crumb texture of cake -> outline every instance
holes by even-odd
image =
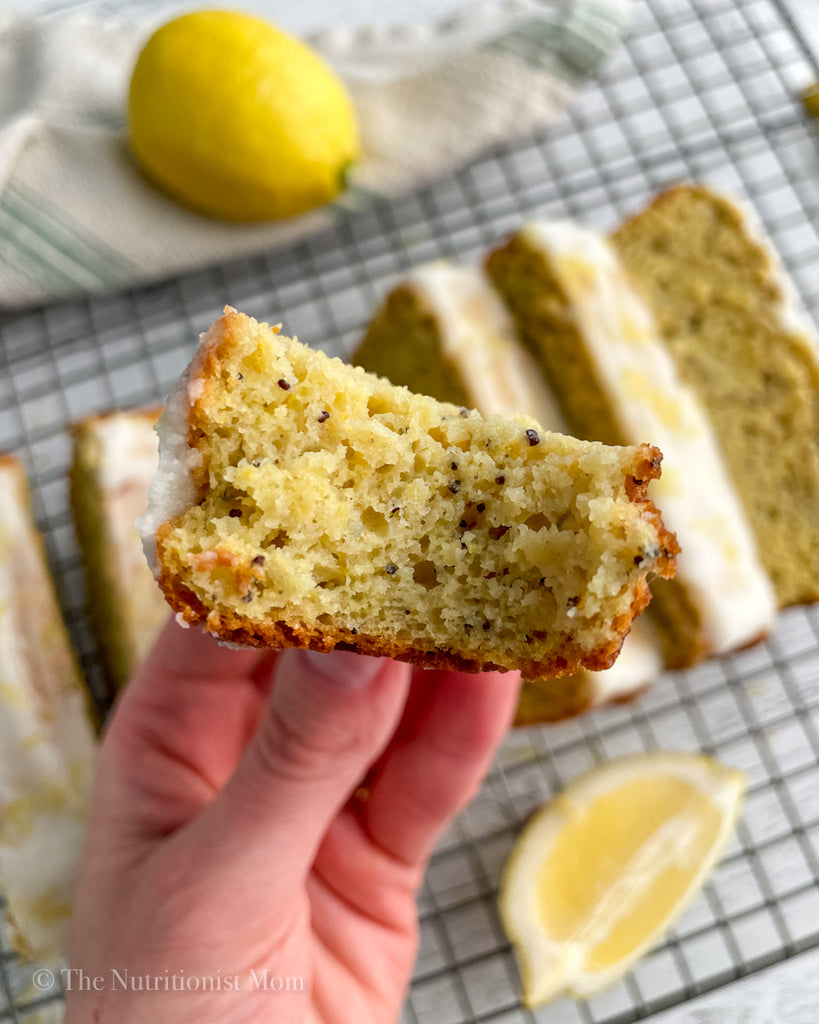
[[[704,187],[685,185],[670,189],[613,234],[613,242],[634,283],[651,302],[662,335],[673,354],[684,379],[695,389],[709,413],[734,481],[758,541],[760,556],[775,585],[780,606],[819,601],[819,361],[815,338],[796,308],[792,287],[763,235],[742,207]]]
[[[160,427],[160,466],[142,529],[155,532],[157,575],[170,604],[191,623],[200,622],[226,641],[271,646],[346,647],[426,664],[479,670],[495,667],[549,676],[584,665],[603,669],[612,663],[634,616],[648,600],[647,573],[673,573],[676,545],[644,491],[659,472],[660,453],[649,445],[615,448],[544,432],[534,420],[491,418],[412,393],[280,335],[267,326],[229,309],[208,333],[169,404],[167,423]],[[188,473],[187,483],[177,480],[180,466]]]
[[[0,889],[5,894],[13,946],[25,957],[49,964],[62,957],[73,901],[76,875],[85,834],[95,758],[95,739],[88,699],[57,604],[42,545],[30,514],[28,489],[22,467],[12,456],[0,456],[0,752]]]
[[[532,415],[546,430],[566,434],[566,427],[553,396],[534,358],[519,340],[511,315],[485,273],[478,267],[455,267],[442,259],[413,269],[389,294],[376,315],[378,333],[369,330],[352,360],[370,371],[377,368],[393,382],[421,394],[426,383],[433,379],[440,383],[439,398],[456,402],[459,396],[483,415]],[[522,687],[515,719],[516,726],[554,722],[611,701],[628,699],[651,685],[664,668],[658,640],[650,624],[642,618],[635,621],[613,666],[599,673],[581,669],[558,678],[528,678]],[[423,326],[428,342],[423,348],[413,347],[411,340]],[[398,317],[392,312],[395,292],[404,296]],[[403,355],[398,361],[393,357],[399,348]],[[451,393],[446,390],[454,379]]]
[[[150,649],[170,611],[146,563],[135,522],[146,508],[149,483],[157,471],[158,441],[154,428],[160,409],[102,414],[79,421],[73,427],[74,455],[70,478],[72,512],[86,576],[87,604],[101,663],[111,695],[124,685]]]
[[[666,523],[676,535],[682,549],[675,578],[654,584],[652,614],[660,626],[668,666],[683,667],[706,655],[727,653],[760,639],[772,628],[776,607],[773,591],[757,553],[757,544],[722,459],[715,434],[696,395],[681,379],[674,361],[660,337],[650,309],[633,288],[613,248],[600,235],[571,222],[538,221],[527,225],[506,245],[489,256],[490,272],[508,301],[520,331],[560,398],[570,429],[580,437],[627,445],[649,436],[664,451],[664,476],[653,484],[650,493],[662,506]]]

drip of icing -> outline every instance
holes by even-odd
[[[157,574],[155,532],[165,522],[179,515],[196,501],[197,493],[194,472],[198,467],[201,456],[188,443],[188,421],[191,407],[201,396],[202,383],[200,371],[207,354],[223,338],[224,322],[220,317],[200,339],[200,345],[193,359],[168,399],[165,410],[158,420],[155,428],[159,438],[159,461],[156,473],[149,487],[147,508],[136,524],[148,563]]]

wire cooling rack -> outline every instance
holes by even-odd
[[[404,1016],[407,1024],[627,1024],[710,991],[819,947],[819,617],[814,610],[796,609],[782,615],[769,643],[690,671],[666,675],[636,705],[605,709],[562,725],[511,733],[479,795],[444,837],[432,861],[419,899],[422,943]],[[192,274],[144,289],[4,316],[0,327],[0,446],[23,456],[33,487],[35,507],[70,628],[91,686],[101,703],[106,699],[84,616],[83,580],[67,505],[68,423],[96,411],[154,403],[168,391],[191,354],[196,338],[226,301],[261,318],[284,321],[286,330],[338,354],[350,353],[378,299],[407,267],[440,256],[469,260],[530,215],[573,217],[606,229],[674,180],[700,179],[745,198],[756,208],[811,312],[819,310],[819,150],[817,134],[804,117],[797,97],[819,69],[782,6],[772,0],[655,0],[638,3],[632,36],[599,83],[584,93],[566,121],[546,134],[499,149],[436,185],[341,221],[329,232],[293,247]],[[494,910],[501,868],[523,821],[536,806],[582,771],[617,754],[656,748],[703,750],[747,772],[750,790],[737,838],[703,892],[662,944],[611,990],[586,1001],[561,1000],[533,1012],[519,1007],[516,968]],[[0,945],[0,1021],[51,1020],[60,1007],[34,995],[31,970]],[[819,1021],[819,1005],[806,1003],[788,1022]]]

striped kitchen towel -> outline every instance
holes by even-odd
[[[138,48],[155,26],[70,13],[0,22],[0,306],[7,308],[46,302],[59,297],[122,288],[292,241],[331,224],[337,216],[442,177],[490,146],[545,126],[563,111],[577,87],[592,76],[622,36],[629,0],[497,0],[489,4],[474,4],[439,23],[428,26],[329,32],[308,40],[342,75],[357,106],[365,155],[351,177],[351,187],[336,203],[295,219],[243,226],[210,220],[181,208],[142,179],[129,156],[124,110],[128,82]]]

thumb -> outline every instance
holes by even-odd
[[[404,705],[410,681],[410,667],[387,659],[374,658],[337,650],[323,655],[312,651],[288,650],[279,658],[273,688],[257,729],[231,780],[194,825],[205,829],[212,858],[225,859],[261,880],[274,871],[276,884],[300,884],[309,871],[319,845],[331,821],[392,735]]]

